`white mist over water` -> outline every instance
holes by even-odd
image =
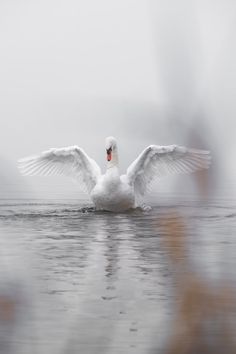
[[[218,164],[213,173],[219,176],[219,181],[234,180],[236,172],[233,164],[235,147],[234,135],[236,60],[236,47],[234,39],[236,6],[234,1],[158,1],[130,0],[117,3],[104,0],[100,2],[92,1],[84,2],[71,0],[58,2],[50,0],[37,3],[22,1],[16,3],[3,1],[0,6],[1,13],[0,40],[2,51],[0,62],[1,81],[0,86],[0,126],[1,134],[0,147],[1,155],[15,167],[18,158],[43,151],[50,148],[77,144],[83,148],[104,167],[104,139],[108,134],[116,136],[120,145],[121,165],[123,171],[145,146],[152,144],[185,144],[208,148],[212,151],[214,164]],[[77,196],[78,188],[67,179],[25,179],[31,190],[24,196],[41,197],[59,195],[63,197]],[[7,195],[6,189],[11,190],[8,194],[14,197],[10,187],[1,184],[1,195]],[[0,174],[6,177],[14,174],[5,167],[1,167]],[[24,195],[25,188],[19,182],[19,191],[15,188],[15,196]],[[162,181],[159,190],[168,189],[174,182],[166,183]]]

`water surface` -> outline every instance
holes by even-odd
[[[91,205],[75,201],[64,201],[0,200],[0,223],[2,264],[1,269],[2,285],[0,290],[5,293],[13,293],[19,304],[18,316],[14,329],[14,336],[8,330],[9,344],[18,353],[136,353],[144,353],[159,352],[167,339],[167,329],[172,319],[174,305],[177,300],[175,294],[176,281],[174,277],[175,270],[170,260],[168,246],[164,246],[163,219],[178,215],[183,219],[187,226],[186,245],[186,255],[194,270],[212,282],[224,279],[231,282],[234,277],[236,246],[234,231],[236,224],[236,212],[234,201],[219,199],[202,203],[190,200],[184,202],[163,200],[149,212],[138,210],[126,213],[115,214],[106,212],[95,212]]]

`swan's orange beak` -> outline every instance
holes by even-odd
[[[111,161],[112,157],[112,150],[110,147],[107,151],[107,161]]]

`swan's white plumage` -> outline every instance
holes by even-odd
[[[171,174],[186,173],[190,173],[202,169],[208,168],[210,164],[210,159],[209,152],[204,150],[191,149],[181,146],[174,145],[164,146],[151,145],[146,148],[130,166],[127,170],[127,176],[131,184],[133,184],[136,195],[143,196],[148,191],[152,183],[156,178]]]
[[[20,170],[23,175],[28,175],[32,176],[37,175],[45,176],[52,175],[65,175],[74,178],[79,182],[81,189],[89,193],[90,193],[97,183],[100,176],[101,172],[100,168],[95,161],[88,156],[82,149],[77,146],[70,146],[72,147],[60,148],[53,148],[49,150],[44,152],[37,156],[32,156],[22,159],[18,160],[18,166]]]
[[[65,175],[75,178],[79,183],[81,188],[89,193],[97,209],[116,211],[122,211],[137,206],[141,199],[149,190],[152,183],[155,179],[169,174],[184,173],[188,173],[208,168],[210,164],[210,156],[208,151],[192,149],[176,145],[164,146],[151,145],[145,149],[129,167],[125,175],[120,176],[118,166],[118,157],[117,144],[115,138],[111,137],[106,139],[106,149],[109,156],[106,173],[102,176],[100,168],[95,161],[88,156],[82,149],[77,146],[62,148],[54,148],[44,152],[37,156],[33,156],[18,160],[19,168],[23,175]],[[110,161],[110,154],[112,157]]]

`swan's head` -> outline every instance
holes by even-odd
[[[107,161],[111,161],[114,153],[115,152],[117,151],[117,143],[115,138],[113,137],[107,137],[106,140],[105,144],[107,155]]]

